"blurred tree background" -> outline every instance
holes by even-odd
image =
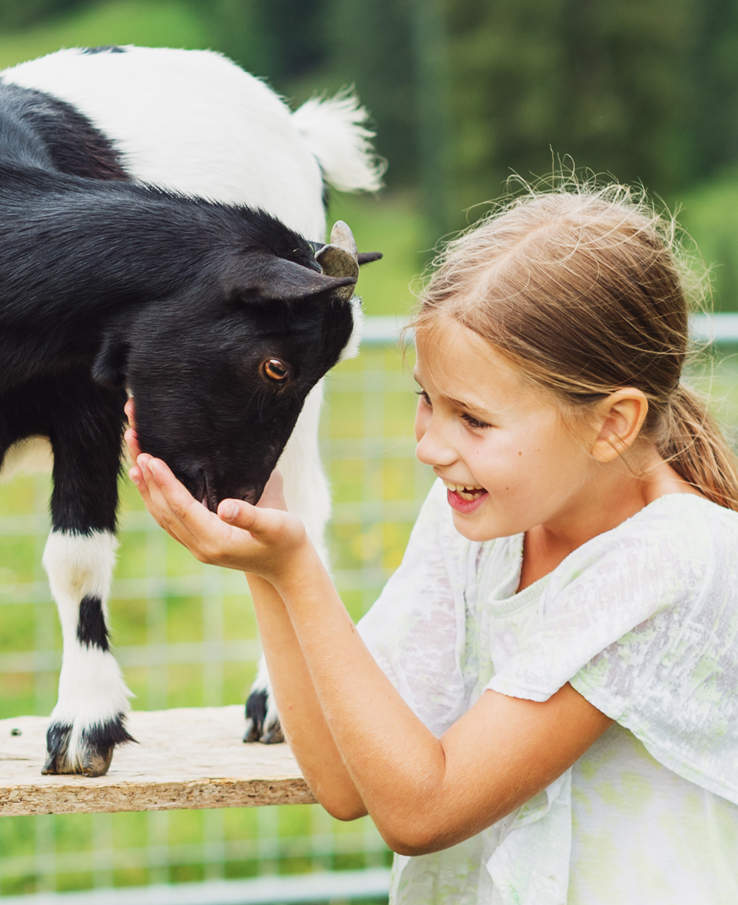
[[[596,4],[583,0],[385,0],[311,0],[54,0],[0,0],[0,64],[5,65],[65,44],[128,42],[216,48],[267,80],[292,103],[353,84],[373,116],[379,153],[388,160],[386,207],[398,213],[397,197],[420,218],[418,241],[427,251],[436,237],[475,218],[480,203],[505,193],[505,179],[514,171],[527,178],[546,174],[568,155],[578,166],[628,182],[642,182],[650,192],[681,212],[680,219],[697,240],[707,261],[715,264],[713,281],[718,308],[738,308],[738,0],[622,0]]]

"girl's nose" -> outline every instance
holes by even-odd
[[[457,457],[455,449],[444,437],[441,431],[434,428],[432,422],[424,425],[424,430],[416,430],[416,457],[422,463],[433,467],[448,466],[454,463]]]

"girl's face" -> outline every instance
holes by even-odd
[[[519,369],[477,334],[443,314],[435,326],[418,330],[416,377],[420,390],[415,425],[418,460],[431,466],[447,487],[447,496],[457,530],[468,539],[478,541],[520,533],[538,525],[567,531],[591,504],[597,463],[588,453],[586,436],[564,423],[561,407],[551,394],[526,379]]]

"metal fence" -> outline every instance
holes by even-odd
[[[0,899],[14,905],[73,905],[163,905],[168,902],[214,905],[232,903],[385,901],[390,855],[368,818],[347,825],[333,820],[316,805],[269,808],[28,817],[0,820]],[[131,488],[122,483],[121,546],[111,600],[113,643],[138,709],[232,704],[243,700],[260,651],[243,576],[198,564],[153,523]],[[340,364],[328,377],[321,446],[333,489],[334,514],[329,533],[333,572],[345,602],[356,619],[368,608],[400,558],[419,503],[429,486],[430,476],[414,462],[411,423],[415,401],[409,367],[400,361],[395,320],[379,319],[369,322],[360,358]],[[48,528],[48,477],[20,477],[0,489],[0,716],[49,713],[55,702],[61,640],[56,615],[40,560]],[[719,393],[723,422],[738,424],[738,370],[730,356],[706,378]],[[694,322],[694,334],[720,342],[738,342],[738,315]]]
[[[348,825],[331,819],[318,805],[248,809],[26,817],[0,820],[0,898],[40,903],[64,892],[62,901],[87,902],[169,901],[236,902],[383,901],[390,855],[368,818]],[[260,653],[244,577],[197,563],[158,528],[123,480],[119,555],[111,595],[112,640],[137,709],[234,704],[243,701]],[[411,422],[414,401],[408,369],[402,367],[394,330],[385,321],[371,326],[360,359],[341,363],[328,377],[321,443],[335,501],[328,542],[336,581],[354,617],[366,611],[397,562],[429,478],[414,464]],[[48,529],[48,475],[21,476],[0,488],[0,716],[47,714],[55,702],[61,645],[56,613],[40,561]]]

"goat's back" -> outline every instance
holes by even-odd
[[[66,49],[2,72],[4,80],[46,92],[72,104],[114,143],[130,176],[139,181],[227,203],[242,203],[265,209],[309,238],[321,239],[324,232],[323,183],[320,165],[294,122],[290,111],[270,88],[216,52],[126,46],[119,52],[84,52],[78,49]]]

